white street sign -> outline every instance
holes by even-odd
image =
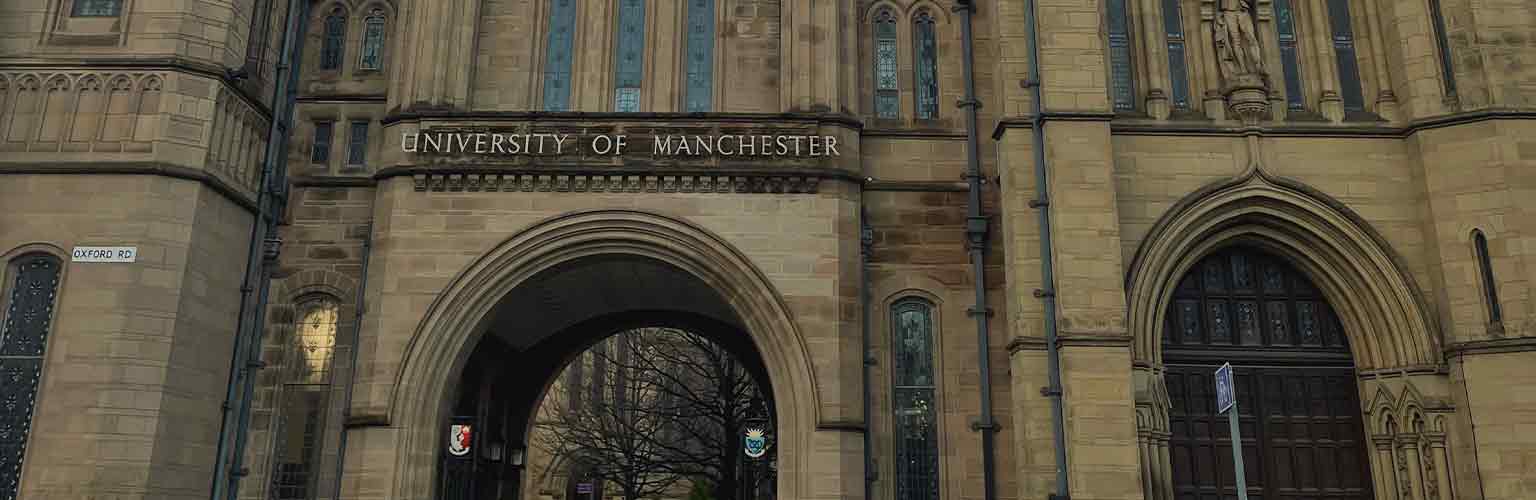
[[[83,246],[73,248],[71,262],[97,263],[130,263],[136,261],[137,247],[89,247]]]

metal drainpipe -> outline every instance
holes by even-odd
[[[286,187],[285,164],[288,138],[297,82],[296,66],[303,40],[299,35],[307,24],[303,0],[290,0],[281,50],[274,75],[273,110],[257,199],[257,220],[253,227],[246,272],[241,290],[241,306],[237,322],[235,354],[231,361],[231,374],[222,409],[223,414],[210,499],[237,499],[240,478],[248,473],[243,466],[250,417],[249,413],[256,370],[262,367],[260,346],[269,287],[270,264],[275,264],[280,242],[276,227],[277,210],[283,205],[280,195]],[[239,412],[231,415],[233,401],[241,385]],[[252,290],[258,292],[255,307],[246,308]],[[231,417],[235,419],[234,433],[223,432],[230,427]],[[234,440],[233,453],[226,453],[231,436]]]
[[[984,500],[996,499],[995,478],[995,434],[999,427],[993,418],[991,390],[989,323],[991,311],[987,304],[984,260],[989,230],[989,218],[982,213],[981,194],[983,179],[980,166],[977,131],[977,109],[980,104],[976,97],[974,74],[974,56],[972,18],[976,7],[973,0],[959,0],[955,10],[961,13],[963,70],[965,89],[965,97],[958,105],[965,108],[965,121],[967,137],[967,158],[968,204],[965,230],[968,238],[968,247],[975,285],[975,304],[969,312],[976,321],[978,346],[978,367],[980,382],[980,416],[971,426],[982,433],[983,470],[984,474]]]
[[[334,493],[331,498],[340,500],[342,484],[341,478],[343,473],[349,432],[349,427],[345,421],[350,412],[357,375],[357,363],[360,344],[361,329],[366,306],[365,297],[366,287],[372,244],[371,224],[369,224],[361,247],[361,265],[362,273],[356,293],[355,302],[354,335],[351,348],[349,369],[351,376],[344,388],[343,407],[343,419],[339,441],[334,481],[335,485]]]
[[[1056,309],[1049,204],[1049,195],[1043,127],[1045,122],[1043,109],[1037,26],[1038,0],[1029,0],[1029,10],[1026,20],[1027,38],[1030,53],[1029,78],[1025,85],[1031,89],[1031,129],[1036,191],[1036,199],[1030,202],[1030,206],[1037,209],[1041,252],[1041,289],[1035,291],[1035,295],[1042,299],[1048,359],[1048,385],[1042,392],[1052,400],[1052,425],[1054,442],[1057,492],[1050,498],[1064,500],[1070,495],[1064,427],[1063,395],[1060,362],[1059,342],[1056,321]]]
[[[872,353],[871,330],[871,288],[869,267],[873,241],[873,234],[861,194],[860,225],[861,251],[860,256],[860,293],[862,308],[862,353],[863,410],[865,427],[863,432],[864,484],[864,500],[872,500],[874,482],[877,478],[877,472],[874,468],[872,444],[872,395],[871,370],[875,360]]]

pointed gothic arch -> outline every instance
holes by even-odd
[[[821,424],[822,404],[808,347],[783,298],[774,290],[766,275],[726,241],[697,226],[675,218],[631,210],[597,210],[572,213],[548,219],[509,238],[462,270],[435,298],[406,346],[391,380],[377,380],[381,375],[364,375],[359,384],[365,386],[351,412],[393,427],[395,477],[388,489],[401,498],[426,498],[431,494],[439,445],[438,432],[447,422],[445,394],[451,394],[455,376],[466,364],[469,353],[485,333],[483,326],[498,303],[521,284],[545,270],[583,258],[610,255],[650,258],[673,265],[712,287],[736,313],[763,359],[778,406],[775,419],[779,430],[779,491],[798,492],[813,485],[799,478],[815,450],[810,438]],[[370,383],[385,390],[369,395]]]
[[[1212,184],[1183,198],[1159,219],[1142,243],[1128,268],[1126,288],[1135,362],[1150,366],[1161,365],[1164,312],[1178,280],[1199,260],[1217,249],[1239,243],[1251,245],[1285,258],[1312,281],[1338,312],[1359,370],[1434,368],[1443,365],[1438,327],[1407,267],[1378,233],[1342,203],[1305,184],[1252,170],[1242,177]]]

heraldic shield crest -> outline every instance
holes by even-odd
[[[466,455],[470,452],[471,446],[471,426],[466,424],[454,424],[450,426],[448,449],[448,453],[456,457],[461,457]]]
[[[744,434],[743,442],[745,454],[751,458],[757,458],[761,457],[766,453],[767,443],[765,432],[762,428],[747,428]]]

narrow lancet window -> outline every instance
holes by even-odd
[[[7,278],[0,288],[5,291],[3,321],[0,325],[0,394],[4,394],[5,404],[0,405],[0,428],[3,432],[0,449],[0,498],[18,499],[18,486],[43,369],[43,361],[58,291],[61,261],[49,254],[26,254],[12,261],[7,271]]]
[[[1352,29],[1349,0],[1328,0],[1327,4],[1331,27],[1332,39],[1336,55],[1341,97],[1346,111],[1364,111],[1364,100],[1361,79]]]
[[[1127,10],[1126,0],[1106,0],[1110,65],[1110,82],[1113,106],[1116,111],[1129,111],[1135,109],[1134,83],[1129,26],[1129,16]]]
[[[334,70],[340,68],[345,40],[346,15],[343,10],[338,7],[331,12],[325,19],[324,26],[324,36],[321,51],[321,70]]]
[[[712,107],[712,100],[715,33],[715,0],[688,0],[687,10],[685,98],[685,111],[690,112],[709,112]]]
[[[1181,8],[1178,0],[1163,0],[1163,20],[1168,54],[1171,101],[1171,106],[1175,109],[1187,111],[1190,107],[1190,100],[1186,61],[1186,42],[1184,33]]]
[[[1452,97],[1457,94],[1457,87],[1452,59],[1452,55],[1447,36],[1447,30],[1440,0],[1429,0],[1428,6],[1436,41],[1445,96]]]
[[[899,117],[899,111],[897,55],[897,17],[891,9],[882,9],[874,16],[873,23],[875,59],[875,105],[877,119],[894,119]]]
[[[909,297],[892,305],[891,323],[893,332],[894,374],[894,392],[893,397],[895,452],[895,500],[937,500],[939,496],[939,458],[937,442],[937,418],[935,353],[933,306],[925,301]]]
[[[1474,244],[1482,288],[1483,298],[1487,307],[1488,318],[1491,325],[1502,325],[1502,311],[1497,292],[1497,285],[1492,265],[1488,242],[1484,234],[1480,231],[1474,231]]]
[[[1275,0],[1273,5],[1278,36],[1278,47],[1280,55],[1287,105],[1288,110],[1302,110],[1304,106],[1304,99],[1299,68],[1295,15],[1291,5],[1292,0]]]
[[[372,71],[382,69],[385,28],[385,19],[382,9],[377,9],[372,10],[365,19],[360,61],[359,62],[359,69]]]
[[[923,10],[914,17],[914,38],[916,61],[915,69],[916,103],[916,118],[921,119],[938,119],[938,97],[937,48],[935,20],[929,12]]]
[[[619,7],[617,32],[615,38],[615,99],[614,110],[620,112],[638,112],[639,107],[643,75],[643,67],[645,43],[644,29],[645,17],[645,0],[621,0]]]
[[[550,0],[544,68],[543,101],[545,111],[564,111],[568,109],[571,92],[572,68],[572,54],[574,38],[575,8],[575,0]]]

